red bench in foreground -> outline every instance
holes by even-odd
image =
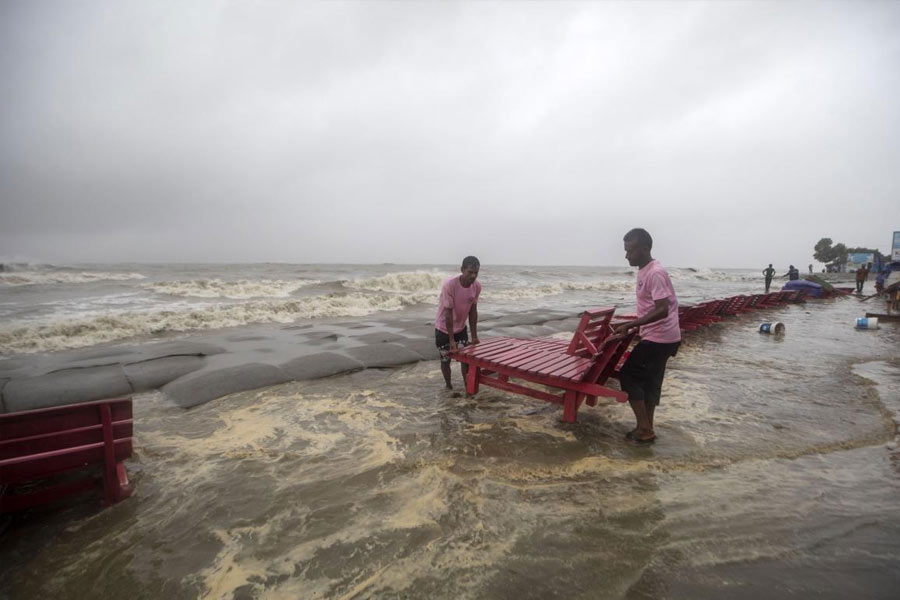
[[[469,365],[466,381],[467,394],[476,394],[481,384],[563,405],[563,422],[572,423],[577,420],[577,410],[583,402],[594,407],[597,396],[610,397],[622,402],[627,400],[627,393],[608,388],[603,385],[614,372],[635,333],[622,336],[612,334],[610,323],[615,308],[603,308],[585,312],[570,342],[547,338],[526,339],[507,337],[490,338],[476,345],[465,347],[451,354],[454,359]],[[509,381],[514,378],[560,390],[562,393],[552,393]]]
[[[0,513],[10,512],[54,501],[67,496],[93,489],[101,492],[103,504],[111,505],[127,497],[131,494],[123,461],[132,455],[132,399],[125,398],[84,403],[0,415]],[[37,482],[33,490],[16,488],[23,484]],[[102,476],[95,474],[99,465]],[[56,477],[65,474],[74,476]]]

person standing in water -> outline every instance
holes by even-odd
[[[771,262],[768,267],[762,271],[765,278],[765,293],[769,293],[770,286],[773,278],[776,272]]]
[[[794,265],[790,265],[787,273],[781,276],[783,278],[787,278],[792,281],[799,279],[799,271]]]
[[[857,269],[855,278],[856,286],[856,290],[857,294],[861,294],[868,274],[865,266],[861,266]]]
[[[651,256],[652,238],[646,230],[637,227],[628,232],[623,239],[628,264],[639,268],[636,279],[637,318],[614,326],[615,334],[621,334],[638,327],[640,340],[632,350],[621,370],[620,377],[621,389],[626,392],[637,422],[635,428],[626,434],[627,440],[638,445],[652,444],[656,438],[653,423],[655,411],[660,402],[661,388],[668,358],[676,354],[681,341],[677,296],[668,274],[664,267]]]
[[[467,320],[472,332],[471,344],[479,343],[477,332],[477,303],[482,285],[476,281],[480,268],[480,261],[475,256],[467,256],[463,260],[459,275],[448,278],[442,285],[435,322],[435,342],[441,357],[441,369],[447,389],[452,389],[451,376],[451,360],[449,353],[469,344]],[[468,364],[460,363],[464,381],[468,370]]]

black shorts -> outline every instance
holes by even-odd
[[[620,377],[621,389],[628,393],[630,401],[641,400],[654,405],[658,405],[660,400],[661,388],[668,358],[676,354],[681,342],[667,343],[660,343],[643,340],[634,347],[621,370]]]
[[[450,345],[450,339],[448,334],[435,328],[435,342],[441,356],[441,362],[449,363],[452,359],[449,357]],[[461,331],[454,334],[454,339],[459,347],[464,347],[468,345],[469,340],[466,326]]]

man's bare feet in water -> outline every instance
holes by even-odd
[[[636,428],[624,435],[628,441],[634,445],[648,445],[653,443],[656,438],[655,432],[651,430],[641,430]]]
[[[455,391],[452,385],[447,385],[445,388],[445,393],[449,395],[449,397],[454,398],[458,398],[462,397],[462,393]]]

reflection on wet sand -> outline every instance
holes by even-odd
[[[622,442],[631,418],[626,406],[611,404],[581,411],[576,425],[562,425],[558,408],[489,389],[470,399],[445,393],[436,362],[242,392],[184,412],[153,393],[136,400],[136,459],[130,464],[136,494],[129,501],[102,511],[81,503],[31,513],[5,534],[0,594],[7,597],[325,598],[592,598],[723,597],[787,597],[797,593],[819,597],[890,597],[900,574],[900,502],[895,445],[900,363],[860,359],[897,342],[897,331],[866,340],[839,328],[803,325],[849,309],[834,305],[812,315],[798,306],[783,316],[797,333],[777,343],[738,323],[692,338],[671,363],[659,419],[659,443],[638,449]],[[817,339],[843,337],[843,352]]]

